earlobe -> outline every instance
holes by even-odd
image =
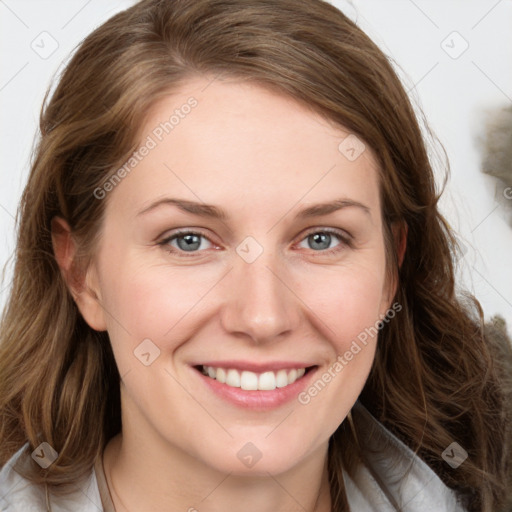
[[[100,301],[98,282],[94,267],[90,265],[86,270],[78,269],[76,263],[76,244],[73,238],[70,226],[63,218],[55,216],[51,222],[51,232],[53,249],[56,261],[61,271],[62,276],[80,311],[83,317],[90,327],[98,331],[103,331],[107,329],[105,319],[104,311]]]
[[[97,331],[106,331],[107,329],[105,314],[100,295],[96,271],[94,266],[90,265],[86,271],[79,294],[75,297],[75,301],[83,317],[90,327]]]

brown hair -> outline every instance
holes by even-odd
[[[373,414],[422,457],[450,487],[457,491],[469,511],[497,511],[505,498],[508,449],[506,399],[503,370],[484,334],[481,309],[475,300],[456,297],[452,255],[457,245],[437,206],[439,196],[421,132],[410,101],[385,55],[356,25],[330,4],[317,0],[145,0],[111,18],[83,41],[62,75],[50,101],[46,96],[40,119],[41,136],[20,207],[15,267],[12,291],[2,319],[0,351],[0,464],[4,462],[28,440],[32,449],[45,440],[60,453],[58,459],[45,471],[33,464],[26,478],[53,486],[55,491],[89,472],[108,440],[121,429],[118,373],[107,333],[93,331],[83,320],[56,263],[51,244],[51,219],[58,214],[67,221],[78,244],[77,272],[88,264],[100,236],[105,201],[97,200],[93,193],[136,147],[136,127],[141,126],[150,107],[190,77],[226,75],[257,83],[288,95],[360,137],[372,148],[380,164],[383,214],[390,271],[399,279],[396,299],[404,309],[380,331],[375,363],[360,399]],[[329,466],[333,511],[347,510],[341,468],[351,473],[360,455],[353,435],[344,421],[330,439]],[[445,463],[440,454],[454,439],[470,454],[456,471]],[[399,269],[391,228],[400,223],[407,225],[407,251]]]

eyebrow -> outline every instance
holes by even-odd
[[[156,209],[164,205],[173,205],[188,213],[204,217],[209,217],[221,220],[225,220],[229,217],[224,210],[214,205],[181,199],[171,198],[163,198],[151,204],[139,212],[136,216],[140,216]],[[297,218],[302,219],[326,215],[348,207],[354,207],[362,209],[366,214],[370,214],[370,208],[360,202],[345,198],[341,198],[328,202],[316,204],[308,207],[298,212]]]

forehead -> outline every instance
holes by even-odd
[[[150,110],[139,135],[138,148],[147,147],[143,157],[134,162],[128,178],[118,185],[113,196],[123,196],[124,207],[128,210],[135,206],[142,207],[157,198],[170,195],[238,208],[256,208],[258,203],[288,205],[299,202],[312,202],[346,196],[359,201],[378,205],[378,168],[371,150],[353,134],[322,117],[292,98],[252,83],[229,80],[196,78],[183,83],[179,90],[157,101]]]

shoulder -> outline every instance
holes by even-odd
[[[350,505],[355,510],[367,512],[375,511],[384,512],[399,510],[406,512],[462,512],[467,512],[458,501],[456,493],[445,485],[435,472],[407,446],[374,418],[364,406],[357,402],[352,411],[352,415],[356,431],[363,449],[365,463],[359,467],[353,477],[344,474],[345,485]]]
[[[46,510],[46,502],[44,490],[34,486],[15,471],[13,466],[20,458],[26,456],[25,454],[28,444],[26,444],[9,459],[0,472],[0,510],[3,512],[19,512],[23,511],[32,512],[37,512]]]
[[[0,472],[0,512],[44,512],[48,510],[46,495],[44,486],[35,485],[23,477],[13,468],[17,462],[28,463],[31,456],[26,442],[11,458],[2,468]],[[86,480],[80,485],[76,485],[76,490],[65,496],[56,496],[50,493],[49,497],[52,512],[61,512],[73,510],[79,512],[97,512],[102,510],[101,502],[94,469]]]

